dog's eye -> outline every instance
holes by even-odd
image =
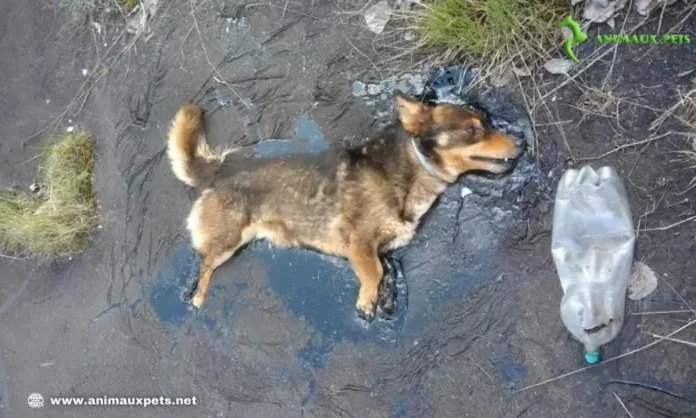
[[[466,131],[467,136],[472,140],[478,139],[483,133],[484,129],[481,123],[477,122],[472,122],[467,126],[465,131]]]

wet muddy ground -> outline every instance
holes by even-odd
[[[554,187],[565,169],[629,142],[647,139],[655,108],[668,108],[691,86],[690,75],[678,76],[696,67],[696,46],[626,46],[619,49],[609,84],[623,101],[618,118],[599,114],[584,117],[577,109],[581,92],[573,82],[548,98],[549,111],[563,131],[540,114],[536,128],[540,153],[521,162],[515,173],[502,179],[468,176],[447,190],[424,221],[412,245],[392,255],[399,265],[397,311],[391,319],[382,314],[369,326],[355,316],[354,303],[357,286],[345,261],[304,250],[278,250],[262,242],[251,245],[217,271],[205,306],[196,314],[182,301],[197,273],[197,258],[185,235],[184,219],[196,194],[173,178],[164,153],[164,135],[178,105],[192,100],[206,108],[208,139],[214,146],[241,145],[251,158],[318,152],[331,147],[357,143],[376,133],[389,116],[389,88],[447,90],[450,82],[469,81],[458,66],[452,74],[424,69],[382,85],[374,64],[384,52],[375,47],[372,35],[343,12],[362,5],[312,0],[242,5],[233,1],[205,2],[194,8],[183,0],[164,3],[150,21],[147,33],[134,45],[118,25],[78,29],[56,2],[9,1],[0,20],[0,127],[0,185],[28,188],[37,170],[34,156],[44,137],[34,134],[59,116],[58,130],[77,125],[93,132],[96,142],[95,185],[103,220],[87,251],[76,257],[54,260],[17,260],[0,256],[0,417],[289,417],[559,417],[618,417],[626,414],[615,393],[635,417],[696,417],[696,368],[694,348],[667,341],[632,356],[520,393],[514,391],[584,366],[580,347],[563,328],[558,309],[562,291],[549,253]],[[693,191],[683,193],[694,175],[672,153],[691,146],[679,136],[673,136],[638,147],[628,147],[587,163],[614,165],[626,181],[635,221],[648,228],[666,227],[695,214]],[[627,312],[684,310],[696,305],[696,221],[664,230],[644,231],[639,236],[636,254],[664,280],[646,300],[627,303]],[[28,407],[27,396],[34,391],[48,396],[198,396],[199,406],[174,408]],[[644,332],[665,335],[695,317],[688,313],[628,317],[621,335],[603,352],[606,359],[655,341]],[[521,98],[503,93],[467,98],[468,103],[489,112],[492,124],[522,137],[530,135]],[[577,78],[590,86],[601,86],[612,54]],[[682,7],[667,8],[661,27],[677,24]],[[549,91],[564,78],[547,75],[540,88]],[[691,17],[680,32],[695,35],[696,17]],[[679,333],[680,339],[696,341],[696,328]],[[578,55],[587,57],[596,46],[580,45]],[[657,31],[657,17],[646,26],[646,32]],[[661,129],[684,130],[668,121]]]

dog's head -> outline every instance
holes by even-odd
[[[483,118],[476,113],[463,107],[451,104],[439,104],[431,107],[398,93],[395,97],[395,104],[399,120],[402,126],[415,140],[419,149],[437,169],[451,179],[455,179],[465,172],[479,170],[495,173],[502,173],[511,169],[514,161],[522,152],[522,144],[501,132],[486,128]]]

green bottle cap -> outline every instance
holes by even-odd
[[[597,351],[589,352],[585,353],[584,356],[585,361],[589,364],[595,364],[599,362],[600,360],[600,353],[598,349]]]

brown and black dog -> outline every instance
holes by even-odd
[[[414,236],[419,221],[440,194],[463,173],[476,170],[498,173],[508,171],[522,150],[518,142],[500,132],[488,129],[479,115],[465,108],[448,104],[429,106],[397,93],[395,99],[398,121],[376,138],[359,147],[340,151],[327,151],[321,154],[280,159],[240,158],[230,151],[220,154],[212,152],[205,139],[201,109],[193,105],[182,105],[172,123],[168,141],[168,153],[175,176],[188,185],[202,190],[202,194],[194,204],[187,221],[193,246],[202,258],[199,279],[191,302],[197,309],[203,304],[213,272],[247,243],[255,239],[266,239],[278,246],[308,247],[327,254],[345,257],[349,260],[360,284],[356,307],[360,315],[369,320],[373,318],[383,272],[379,254],[408,244]]]

